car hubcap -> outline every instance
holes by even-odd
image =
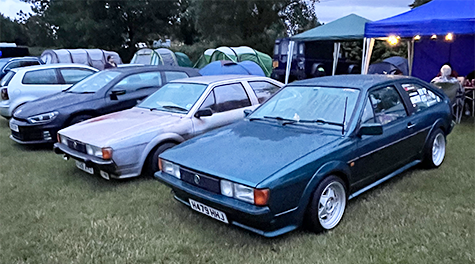
[[[346,205],[346,197],[345,190],[342,184],[338,182],[332,182],[325,188],[320,197],[318,207],[318,215],[319,221],[323,228],[327,229],[331,229],[337,225],[341,219]]]
[[[439,166],[442,162],[444,158],[445,154],[445,140],[444,136],[440,133],[435,137],[432,148],[432,158],[434,165]]]

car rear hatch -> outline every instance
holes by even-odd
[[[15,71],[9,71],[0,81],[0,96],[2,100],[7,100],[9,99],[7,86],[9,84],[13,77],[16,73]]]

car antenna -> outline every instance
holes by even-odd
[[[343,118],[342,129],[342,135],[344,135],[345,128],[346,116],[347,109],[348,95],[345,100],[344,114]]]

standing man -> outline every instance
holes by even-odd
[[[107,58],[107,60],[104,66],[104,69],[115,68],[117,67],[117,65],[114,60],[112,56],[110,54]]]

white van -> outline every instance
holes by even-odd
[[[10,118],[17,107],[27,102],[52,94],[60,92],[68,88],[77,82],[93,74],[99,70],[85,65],[77,64],[51,64],[49,65],[42,65],[18,68],[13,69],[8,72],[0,82],[0,115],[6,118]]]

